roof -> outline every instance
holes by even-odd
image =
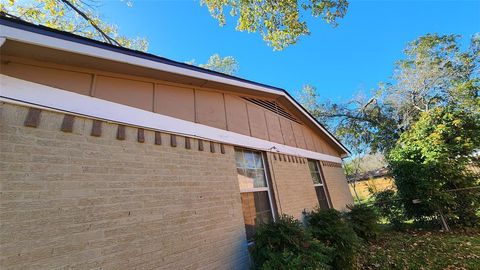
[[[351,152],[312,115],[284,89],[277,87],[218,72],[192,65],[179,62],[152,54],[122,47],[76,35],[71,33],[29,23],[21,20],[0,16],[0,25],[7,26],[0,29],[0,38],[3,38],[54,48],[106,59],[158,69],[187,76],[215,81],[265,92],[273,93],[285,97],[291,102],[310,120],[318,127],[338,146],[345,151],[346,156]],[[81,49],[67,44],[60,44],[57,40],[65,41],[88,46],[88,49],[83,47]],[[7,27],[15,29],[22,30],[22,32],[10,31]],[[25,35],[24,31],[34,34],[39,34],[34,36]],[[110,56],[105,54],[104,50],[114,53]],[[119,57],[114,55],[119,54],[132,58]],[[41,36],[54,38],[47,40]],[[147,65],[151,62],[158,65]]]

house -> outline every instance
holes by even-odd
[[[348,150],[285,91],[281,89],[177,62],[149,54],[113,46],[67,33],[11,19],[1,18],[0,42],[1,62],[0,72],[1,102],[0,134],[1,150],[1,235],[0,269],[94,269],[248,269],[250,262],[248,249],[256,223],[271,221],[283,213],[302,219],[302,211],[318,207],[342,209],[353,200],[341,165],[342,157],[348,156]]]

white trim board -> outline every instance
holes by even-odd
[[[13,103],[26,103],[36,105],[48,110],[62,111],[124,124],[183,135],[189,137],[198,138],[270,152],[274,152],[332,162],[341,163],[341,158],[272,142],[232,132],[155,113],[124,105],[43,85],[0,74],[0,96],[2,101]]]
[[[80,54],[108,60],[140,66],[196,78],[223,83],[236,86],[273,94],[285,97],[289,101],[326,135],[331,139],[342,149],[348,154],[344,156],[348,156],[349,151],[343,145],[312,117],[288,95],[286,93],[258,85],[233,79],[205,73],[181,67],[166,64],[109,50],[65,40],[7,26],[3,25],[0,28],[0,36],[8,39],[41,46]]]

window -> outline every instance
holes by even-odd
[[[330,208],[328,199],[326,195],[326,192],[323,179],[322,178],[322,174],[318,162],[314,160],[308,160],[308,164],[315,189],[320,208],[322,209],[326,209]]]
[[[244,217],[247,239],[250,241],[254,234],[254,229],[256,224],[269,222],[273,220],[273,215],[270,190],[269,189],[267,175],[265,169],[265,162],[261,152],[241,149],[235,149],[236,164],[237,172],[241,195],[243,213]]]

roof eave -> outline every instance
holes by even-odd
[[[300,104],[284,89],[263,84],[190,65],[174,61],[161,57],[150,54],[116,46],[90,39],[78,36],[70,33],[39,26],[18,20],[8,19],[4,17],[0,17],[0,24],[4,26],[0,30],[0,41],[7,39],[75,53],[139,66],[146,67],[181,75],[236,86],[268,93],[285,97],[290,102],[316,126],[330,138],[345,153],[340,156],[344,158],[350,155],[350,151],[321,124]]]

